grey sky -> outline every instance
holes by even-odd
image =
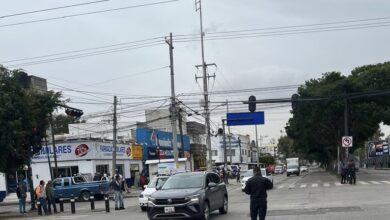
[[[210,87],[215,91],[301,84],[310,78],[320,77],[322,73],[330,71],[339,71],[347,75],[355,67],[389,60],[390,40],[390,26],[375,28],[290,35],[235,39],[231,40],[205,41],[206,62],[218,64],[218,69],[209,68],[211,73],[216,72],[216,80],[210,80]],[[10,27],[0,27],[0,61],[10,60],[139,40],[168,35],[171,31],[174,35],[199,33],[199,15],[195,11],[194,0],[182,0],[171,3],[44,22]],[[170,81],[168,68],[148,73],[136,74],[169,65],[168,49],[167,45],[162,44],[157,46],[109,54],[22,67],[30,73],[47,78],[49,82],[69,88],[100,92],[115,93],[122,97],[136,95],[170,95]],[[383,17],[388,16],[390,1],[382,0],[279,0],[275,1],[257,0],[203,0],[204,20],[205,32],[210,32],[275,27]],[[200,42],[196,41],[188,43],[176,43],[174,53],[176,90],[177,94],[193,92],[200,92],[200,86],[195,81],[195,74],[201,75],[194,66],[201,63]],[[103,3],[54,11],[0,19],[0,25],[23,21],[47,18],[92,11],[157,2],[163,0],[112,0]],[[79,0],[56,1],[44,0],[25,1],[19,0],[1,0],[0,16],[15,13],[86,2]],[[259,127],[259,134],[278,137],[288,118],[289,107],[266,109],[266,125]],[[70,98],[75,102],[94,102],[90,99],[112,102],[113,97],[99,94],[94,97],[79,93],[64,91],[64,97]],[[94,105],[90,104],[70,103],[71,106],[84,109],[86,114],[109,110],[112,106],[105,104]],[[291,90],[254,93],[258,99],[289,97],[295,90]],[[247,100],[249,93],[239,96],[211,96],[211,101],[232,100]],[[214,124],[220,124],[225,106],[216,109],[213,118]],[[129,112],[121,120],[143,120],[136,116],[140,112]],[[201,96],[182,99],[196,109],[195,101],[200,101]],[[232,131],[254,134],[253,127],[236,128]],[[246,106],[233,105],[232,109],[244,111]],[[136,100],[130,99],[121,101],[129,103]],[[109,80],[124,76],[128,76],[119,80]],[[146,107],[160,106],[160,102]],[[388,18],[377,22],[390,22]],[[96,83],[101,83],[93,86],[85,86]],[[8,66],[16,63],[4,63]],[[57,88],[50,84],[49,88]],[[135,110],[142,110],[141,106]]]

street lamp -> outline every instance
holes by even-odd
[[[29,190],[28,181],[27,172],[29,167],[27,166],[29,165],[25,165],[24,164],[23,169],[25,172],[26,187],[26,192],[30,191]]]

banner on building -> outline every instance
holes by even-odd
[[[368,142],[368,156],[370,157],[374,157],[386,155],[389,155],[389,143],[386,141],[383,140],[379,141],[372,141]]]

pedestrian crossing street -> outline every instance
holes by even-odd
[[[286,184],[281,184],[276,186],[275,188],[280,189],[298,189],[313,188],[326,187],[324,188],[330,187],[337,186],[335,187],[347,186],[350,184],[342,184],[339,182],[326,182],[324,183],[306,183]],[[356,185],[390,185],[390,181],[356,181]]]

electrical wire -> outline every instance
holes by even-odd
[[[137,5],[128,6],[124,7],[108,9],[104,10],[95,11],[82,13],[67,15],[56,17],[41,19],[27,21],[12,23],[0,25],[0,28],[29,24],[34,23],[56,20],[74,17],[89,15],[94,14],[104,13],[122,10],[144,7],[170,3],[180,1],[178,0],[167,0],[169,1],[164,1],[149,3]]]
[[[0,19],[9,17],[22,16],[20,15],[32,14],[37,13],[50,11],[62,9],[76,7],[88,5],[105,2],[109,1],[111,0],[100,0],[98,1],[89,2],[83,3],[70,5],[62,6],[51,8],[37,10],[33,11],[23,12],[12,14],[11,14],[0,16]]]

